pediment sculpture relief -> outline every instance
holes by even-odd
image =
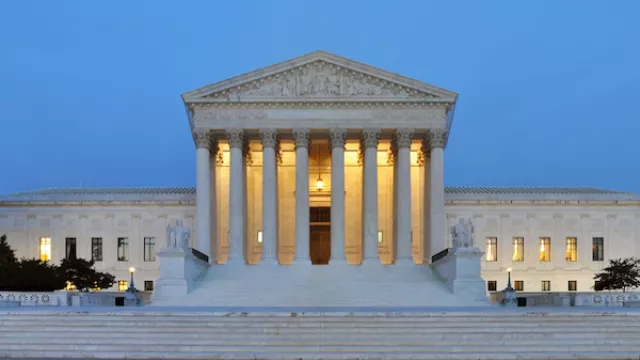
[[[303,97],[307,96],[320,97],[373,97],[378,96],[401,97],[434,97],[433,95],[348,69],[322,61],[317,61],[296,68],[262,78],[212,94],[208,97],[218,98],[251,96],[256,97],[264,96],[275,97]]]

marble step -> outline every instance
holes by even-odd
[[[555,352],[542,350],[534,353],[525,353],[502,351],[493,353],[489,352],[478,354],[440,352],[420,353],[361,353],[321,352],[313,354],[305,353],[268,353],[247,351],[231,353],[225,352],[207,352],[203,353],[193,352],[188,353],[180,352],[125,352],[121,351],[103,352],[99,354],[101,359],[161,359],[184,360],[209,360],[213,359],[228,360],[246,360],[250,359],[271,360],[412,360],[550,360],[563,360],[569,359],[576,360],[638,360],[638,353],[621,351],[609,352],[575,352],[567,351]],[[59,351],[40,350],[31,352],[9,351],[1,353],[8,358],[59,359],[65,358],[86,359],[97,357],[94,352],[87,352],[75,351],[71,352]]]
[[[23,349],[27,346],[36,345],[50,350],[50,345],[71,346],[95,346],[112,345],[125,346],[129,345],[140,346],[187,347],[205,346],[210,347],[253,347],[257,346],[276,347],[300,346],[317,348],[345,346],[386,347],[404,347],[487,346],[540,346],[544,347],[553,346],[573,347],[578,346],[623,346],[640,345],[639,337],[593,338],[576,338],[560,337],[534,338],[497,338],[451,339],[446,340],[433,338],[408,337],[401,339],[387,339],[383,337],[353,338],[320,338],[306,339],[279,336],[259,339],[240,337],[229,339],[212,338],[186,339],[178,337],[162,338],[130,338],[126,337],[94,338],[36,338],[4,337],[0,338],[0,345],[11,345],[18,346]]]
[[[71,338],[76,339],[105,339],[121,337],[137,340],[141,339],[174,339],[182,341],[191,341],[195,339],[208,339],[233,340],[238,338],[255,340],[287,337],[287,338],[303,340],[310,339],[362,339],[381,338],[386,340],[403,339],[424,339],[444,341],[455,340],[455,341],[481,339],[500,340],[537,339],[584,339],[635,338],[640,337],[640,330],[632,331],[618,331],[600,332],[596,330],[584,330],[576,329],[576,331],[554,332],[533,332],[529,331],[509,332],[497,332],[491,331],[468,333],[453,332],[425,333],[406,332],[400,333],[384,333],[376,332],[358,333],[326,332],[322,331],[301,333],[293,332],[289,333],[271,332],[237,332],[215,333],[155,332],[98,332],[52,331],[48,332],[34,331],[18,332],[11,330],[0,330],[0,337],[8,339],[22,339],[26,338],[43,339]]]
[[[251,352],[270,353],[299,353],[297,354],[330,352],[369,354],[435,353],[470,353],[475,354],[508,352],[533,353],[542,351],[551,352],[563,352],[567,353],[578,352],[604,352],[608,351],[633,352],[640,353],[640,344],[628,345],[615,345],[615,347],[591,345],[545,345],[543,349],[538,345],[483,345],[477,344],[452,346],[387,346],[383,345],[373,346],[346,345],[338,346],[302,346],[298,345],[278,346],[268,346],[264,345],[252,346],[247,345],[237,346],[223,345],[219,346],[199,345],[146,345],[142,344],[134,345],[111,344],[91,345],[65,345],[51,344],[46,346],[48,351],[89,352],[95,353],[93,357],[100,357],[99,353],[108,352],[156,352],[160,353],[171,352],[183,352],[185,355],[192,352],[203,353],[211,352],[220,353]],[[0,344],[0,356],[4,355],[5,351],[21,351],[25,352],[40,351],[43,347],[37,344]]]

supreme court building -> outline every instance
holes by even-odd
[[[453,245],[452,227],[462,218],[473,222],[473,246],[481,252],[483,289],[493,291],[506,286],[506,268],[513,268],[512,277],[520,291],[590,291],[594,274],[612,258],[640,255],[640,196],[630,193],[586,187],[444,187],[444,155],[456,108],[456,93],[328,53],[318,51],[182,94],[195,146],[197,188],[87,189],[49,189],[13,194],[0,199],[0,232],[6,233],[18,256],[40,257],[44,248],[54,262],[68,255],[70,238],[81,257],[94,257],[99,238],[100,260],[97,266],[127,280],[126,268],[134,264],[145,283],[177,275],[164,272],[154,253],[167,245],[166,227],[179,220],[191,229],[190,246],[209,258],[209,268],[184,267],[191,277],[186,297],[159,297],[164,303],[234,305],[348,305],[471,305],[463,295],[453,296],[430,264]],[[167,263],[179,255],[161,251]]]

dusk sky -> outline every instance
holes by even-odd
[[[592,186],[640,193],[640,1],[475,1],[299,1],[44,1],[0,1],[0,173],[0,194],[50,187],[195,186],[195,150],[181,96],[184,92],[317,50],[323,50],[460,93],[445,159],[445,185]]]

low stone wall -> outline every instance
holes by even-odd
[[[20,306],[71,306],[71,294],[65,291],[47,292],[24,292],[4,291],[0,291],[0,301],[18,302]]]
[[[526,306],[531,307],[623,307],[626,302],[636,302],[640,301],[640,292],[545,292],[533,293],[525,292],[516,294],[518,298],[526,298]],[[493,292],[489,294],[490,301],[494,303],[499,303],[503,296],[503,292]]]

